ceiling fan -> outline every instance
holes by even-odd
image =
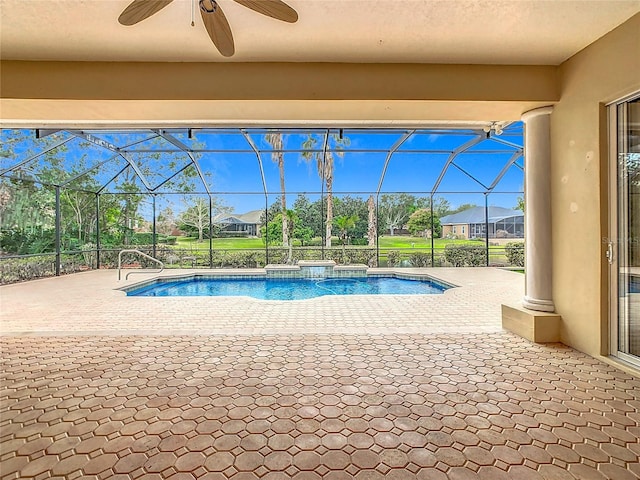
[[[207,32],[212,41],[220,53],[226,57],[232,56],[235,51],[234,42],[230,26],[219,4],[214,0],[198,0],[199,9]],[[235,2],[259,13],[289,23],[294,23],[299,19],[296,11],[281,0],[234,0]],[[174,0],[133,0],[120,15],[118,19],[119,23],[126,26],[134,25],[158,12]]]

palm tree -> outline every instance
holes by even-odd
[[[377,227],[375,207],[375,201],[373,195],[370,196],[367,202],[368,214],[368,230],[367,228],[368,246],[374,248],[377,234]]]
[[[340,238],[342,241],[343,259],[343,263],[346,263],[346,243],[348,236],[348,231],[353,228],[354,228],[358,219],[357,215],[353,215],[349,216],[344,215],[336,218],[335,223],[340,232]]]
[[[332,152],[330,149],[325,152],[311,152],[318,144],[318,139],[309,134],[307,138],[302,145],[304,151],[302,155],[307,162],[311,162],[315,160],[319,178],[324,182],[326,189],[326,218],[325,227],[326,231],[325,236],[325,247],[331,248],[331,241],[333,218],[333,201],[332,192],[334,176],[334,153],[339,157],[343,157],[344,153],[340,151]],[[330,138],[335,144],[334,149],[339,150],[343,147],[350,144],[350,139],[334,133],[330,133]]]
[[[265,135],[265,140],[273,147],[272,161],[278,165],[280,177],[281,201],[281,210],[283,215],[282,232],[283,246],[290,245],[288,225],[285,219],[285,213],[287,212],[286,199],[285,176],[284,163],[282,132],[273,132]]]
[[[284,210],[283,221],[283,225],[286,224],[287,226],[287,230],[292,233],[291,237],[288,244],[289,248],[288,257],[287,263],[293,263],[292,242],[295,221],[299,220],[298,219],[297,215],[294,210],[290,209]]]

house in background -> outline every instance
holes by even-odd
[[[479,238],[486,238],[486,227],[488,226],[489,238],[524,238],[524,213],[518,210],[514,210],[495,206],[488,206],[485,213],[485,207],[475,207],[453,214],[445,216],[440,219],[442,227],[442,238],[448,238],[452,237],[468,239]]]
[[[264,210],[254,210],[243,214],[228,213],[220,215],[214,219],[214,224],[220,228],[219,235],[228,237],[241,236],[260,236],[260,228],[262,224],[261,217],[264,213]]]

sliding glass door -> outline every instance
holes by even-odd
[[[611,323],[612,353],[627,361],[640,365],[640,95],[633,98],[617,103],[609,107],[609,119],[611,144],[610,193],[611,213],[610,236],[608,248],[608,256],[611,269]]]

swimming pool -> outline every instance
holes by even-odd
[[[332,278],[318,279],[296,278],[286,279],[264,278],[217,278],[196,276],[183,279],[158,279],[149,284],[125,290],[128,296],[249,296],[257,299],[270,300],[301,300],[330,295],[361,295],[384,294],[410,295],[421,294],[441,294],[451,286],[429,279],[404,279],[392,277]]]

